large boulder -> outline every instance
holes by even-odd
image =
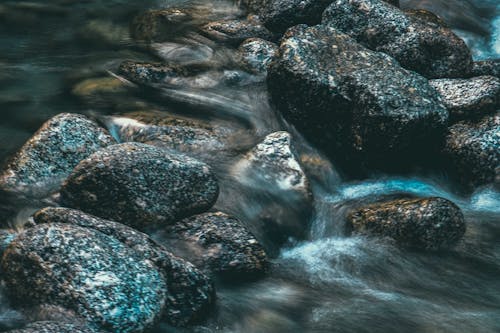
[[[168,227],[165,231],[169,240],[168,244],[178,243],[178,239],[182,240],[183,244],[178,244],[181,253],[187,254],[189,260],[208,271],[224,278],[251,279],[262,275],[268,266],[267,256],[263,248],[255,238],[238,219],[221,212],[196,215],[177,222],[173,225]]]
[[[123,143],[102,149],[81,162],[63,184],[60,194],[61,203],[66,206],[75,208],[105,218],[111,219],[141,229],[146,229],[155,225],[168,224],[185,217],[208,210],[215,202],[218,196],[218,184],[210,168],[205,164],[192,158],[148,145],[137,143]]]
[[[165,277],[167,288],[167,296],[164,316],[167,321],[176,326],[188,324],[201,318],[207,313],[215,298],[215,292],[210,279],[188,262],[173,255],[147,235],[122,224],[86,214],[80,211],[66,208],[44,208],[33,215],[34,222],[38,224],[56,223],[67,224],[93,229],[118,240],[133,250],[144,260],[152,261]]]
[[[347,218],[348,228],[357,233],[391,237],[401,246],[426,250],[438,250],[455,245],[463,236],[466,228],[463,214],[459,208],[452,202],[442,198],[432,197],[434,198],[420,198],[400,199],[376,203],[356,209],[349,214]]]
[[[29,324],[21,329],[11,330],[7,333],[102,333],[105,331],[99,331],[89,327],[76,324],[60,322],[50,321],[42,321]]]
[[[464,41],[457,36],[448,28],[442,25],[440,20],[436,19],[433,14],[425,14],[423,10],[406,13],[391,5],[381,0],[339,0],[333,2],[324,12],[322,22],[349,35],[370,49],[387,53],[396,59],[403,67],[417,72],[429,78],[446,78],[467,77],[472,69],[472,58],[471,53]]]
[[[448,112],[441,103],[439,94],[429,85],[427,80],[413,72],[401,68],[395,60],[383,53],[375,52],[365,48],[346,35],[331,27],[325,26],[296,26],[288,31],[282,39],[279,59],[271,65],[268,74],[268,85],[272,101],[285,117],[290,122],[310,140],[328,153],[339,158],[338,151],[344,155],[361,157],[365,160],[385,165],[404,161],[398,157],[414,155],[429,142],[437,142],[444,134],[448,119]]]
[[[457,173],[463,184],[470,188],[495,182],[494,183],[500,186],[500,112],[495,115],[487,116],[476,122],[460,122],[450,127],[446,140],[444,152],[450,163],[450,169]]]
[[[260,38],[266,40],[273,40],[275,35],[260,23],[262,22],[251,16],[246,20],[227,20],[210,22],[201,27],[201,32],[208,37],[216,41],[233,45],[237,45],[249,38]]]
[[[61,183],[71,172],[78,163],[100,149],[114,143],[113,138],[102,128],[98,124],[82,115],[63,113],[50,119],[36,132],[12,158],[0,175],[0,190],[11,191],[19,191],[41,197],[45,196],[56,190]]]
[[[500,106],[500,79],[492,76],[481,76],[468,79],[441,79],[431,80],[430,84],[439,92],[446,107],[450,113],[450,118],[454,120],[479,118],[485,114],[496,111]]]
[[[292,26],[299,24],[307,24],[311,25],[319,23],[321,20],[321,15],[325,9],[333,0],[243,0],[242,2],[249,10],[258,15],[266,27],[275,32],[282,32]]]
[[[51,223],[34,226],[25,230],[7,248],[1,261],[2,275],[11,299],[19,306],[46,304],[58,305],[73,310],[88,321],[91,326],[115,332],[141,332],[153,325],[159,320],[165,306],[167,287],[163,276],[152,262],[144,260],[135,251],[116,239],[95,230],[68,224]]]

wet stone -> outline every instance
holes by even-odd
[[[19,329],[8,331],[8,333],[102,333],[105,331],[97,330],[93,329],[89,327],[76,324],[60,322],[50,321],[42,321],[29,324],[21,329]]]
[[[472,58],[471,53],[464,41],[457,36],[448,28],[437,22],[434,14],[423,15],[423,10],[405,13],[395,7],[381,0],[340,0],[332,3],[324,12],[322,22],[349,35],[367,47],[376,51],[384,52],[395,58],[403,67],[417,72],[429,78],[454,78],[467,77],[472,69]],[[423,17],[434,18],[428,21]]]
[[[491,59],[489,60],[477,61],[473,63],[472,77],[473,76],[480,76],[487,75],[494,76],[498,78],[500,78],[500,59]]]
[[[267,70],[272,61],[276,59],[279,50],[277,45],[272,42],[265,40],[257,38],[251,38],[246,40],[239,46],[238,51],[241,57],[244,64],[251,70],[257,73],[267,74]]]
[[[64,113],[50,119],[31,137],[11,160],[0,176],[0,188],[4,190],[17,191],[42,197],[57,189],[60,184],[71,172],[78,163],[96,151],[113,143],[112,137],[102,128],[98,124],[82,115]]]
[[[487,116],[480,120],[475,122],[469,121],[462,121],[450,127],[446,140],[444,152],[450,163],[450,170],[455,171],[458,175],[462,183],[470,188],[493,183],[500,186],[500,112],[495,115]]]
[[[207,314],[215,299],[215,292],[211,280],[190,263],[173,255],[147,235],[122,224],[112,221],[99,218],[76,210],[65,208],[46,208],[37,212],[34,216],[35,223],[40,224],[60,223],[73,225],[98,231],[119,241],[135,251],[142,259],[153,263],[165,277],[167,289],[167,296],[164,317],[168,322],[175,326],[182,326],[203,318]]]
[[[118,332],[141,332],[158,321],[165,305],[167,289],[163,276],[151,262],[143,260],[136,252],[116,239],[95,230],[67,224],[52,223],[35,226],[27,229],[16,238],[7,248],[2,259],[2,271],[9,295],[19,306],[43,304],[50,304],[62,306],[74,311],[87,320],[92,327]]]
[[[451,120],[477,118],[485,114],[496,111],[500,106],[500,79],[492,76],[482,76],[469,79],[443,79],[431,80],[430,83],[441,95],[444,103],[450,114]]]
[[[268,260],[265,251],[255,238],[238,219],[221,212],[196,215],[177,222],[165,230],[167,237],[173,239],[167,243],[176,243],[175,239],[180,239],[185,242],[181,247],[187,254],[187,258],[209,272],[225,278],[252,279],[261,276],[268,266]]]
[[[384,166],[407,162],[407,158],[400,158],[421,149],[429,142],[441,139],[444,134],[448,119],[448,112],[444,107],[437,92],[431,87],[426,79],[413,72],[402,69],[395,60],[382,53],[367,49],[346,35],[328,26],[296,26],[288,31],[282,39],[279,59],[271,64],[267,79],[268,87],[273,104],[306,138],[330,155],[338,158],[361,159],[362,164],[366,163],[375,166]]]
[[[438,250],[448,248],[456,244],[464,235],[466,227],[463,214],[459,208],[452,202],[443,198],[431,197],[433,198],[401,199],[377,203],[362,207],[350,213],[347,218],[348,228],[356,233],[392,237],[400,246],[427,250]]]
[[[179,219],[208,210],[215,202],[218,196],[218,186],[217,181],[210,168],[205,164],[192,158],[148,145],[139,143],[124,143],[105,148],[92,155],[79,164],[65,182],[61,190],[61,203],[66,206],[79,209],[85,212],[129,225],[142,230],[159,225],[172,223]]]
[[[246,20],[230,20],[210,22],[201,27],[201,32],[208,37],[215,41],[232,45],[237,45],[249,38],[260,38],[266,40],[274,40],[274,34],[272,33],[258,21],[254,19],[248,19]]]

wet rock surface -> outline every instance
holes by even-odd
[[[457,36],[449,29],[438,23],[440,21],[424,19],[430,17],[436,17],[432,14],[423,15],[421,11],[405,13],[393,6],[381,0],[344,0],[333,2],[324,12],[322,22],[349,35],[370,49],[387,53],[396,59],[403,67],[417,72],[429,78],[454,78],[467,77],[472,70],[472,56],[464,41]]]
[[[103,333],[103,331],[97,330],[92,329],[88,327],[76,324],[47,321],[43,321],[30,324],[25,327],[21,329],[11,330],[7,333]]]
[[[208,37],[218,42],[225,43],[232,45],[237,45],[249,38],[260,38],[266,40],[274,40],[274,34],[261,24],[257,19],[250,17],[250,19],[244,20],[230,20],[210,22],[203,26],[201,28],[202,33]]]
[[[211,280],[190,263],[173,255],[145,234],[119,223],[89,215],[77,210],[65,208],[46,208],[37,212],[34,216],[35,223],[40,224],[60,223],[73,225],[98,231],[119,241],[135,251],[143,260],[151,261],[165,277],[167,289],[167,295],[164,318],[170,323],[176,326],[185,325],[204,317],[215,300],[215,292]]]
[[[123,143],[100,150],[79,164],[65,182],[61,190],[61,202],[65,205],[105,218],[111,219],[141,229],[171,223],[181,218],[208,210],[216,201],[218,194],[218,182],[207,165],[192,158],[170,152],[148,145],[137,143]]]
[[[3,276],[11,298],[20,305],[30,301],[33,305],[42,304],[51,304],[63,306],[73,310],[83,317],[94,327],[117,332],[139,332],[156,323],[159,319],[164,307],[167,288],[162,276],[152,263],[144,260],[134,251],[116,239],[95,230],[67,224],[52,223],[35,226],[24,231],[7,247],[2,260]]]
[[[243,62],[249,69],[254,71],[257,73],[267,74],[267,70],[272,61],[276,59],[279,50],[277,45],[272,42],[265,40],[257,38],[251,38],[246,40],[239,46],[238,50],[241,56]]]
[[[268,86],[272,101],[285,117],[290,122],[312,142],[333,156],[339,156],[338,152],[346,152],[353,156],[363,156],[364,160],[373,161],[377,164],[393,163],[396,156],[406,154],[411,149],[417,150],[425,145],[424,143],[440,139],[444,134],[448,118],[448,112],[441,103],[439,96],[423,77],[400,67],[396,61],[382,53],[370,51],[347,36],[330,27],[322,26],[309,27],[298,26],[289,30],[282,40],[279,59],[270,66],[268,77]]]
[[[426,250],[436,250],[448,248],[456,244],[464,235],[466,227],[463,214],[455,204],[448,200],[441,198],[434,197],[432,198],[402,199],[377,203],[357,209],[349,214],[347,218],[348,228],[357,233],[385,236],[392,238],[401,246]]]
[[[485,114],[493,112],[500,108],[500,79],[492,76],[481,76],[468,79],[443,79],[431,80],[430,83],[442,96],[444,104],[450,113],[451,120],[478,118]]]
[[[65,177],[69,175],[74,167],[81,161],[99,149],[114,143],[112,137],[102,128],[98,124],[82,115],[64,113],[56,116],[45,123],[24,145],[5,168],[0,176],[0,187],[4,190],[20,191],[37,196],[45,196],[57,188]]]
[[[275,32],[283,32],[288,28],[298,24],[307,24],[311,25],[319,23],[321,20],[321,14],[332,1],[333,0],[247,0],[243,0],[242,2],[249,10],[258,15],[266,27]]]
[[[495,115],[487,116],[480,120],[475,122],[462,121],[450,127],[446,140],[446,145],[444,149],[444,154],[448,157],[450,164],[450,169],[457,173],[463,184],[472,187],[483,185],[490,183],[500,184],[500,113],[497,112]]]
[[[261,276],[269,265],[267,256],[263,248],[255,238],[238,219],[221,212],[196,215],[179,221],[165,230],[168,239],[175,243],[175,239],[180,239],[186,243],[179,244],[180,252],[187,252],[187,257],[206,271],[224,278],[249,280]]]

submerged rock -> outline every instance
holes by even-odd
[[[151,262],[143,260],[136,252],[116,239],[95,230],[67,224],[51,223],[36,226],[27,229],[16,238],[7,248],[2,259],[2,271],[9,295],[19,306],[46,304],[58,305],[71,309],[87,320],[91,326],[117,332],[141,332],[158,321],[165,305],[167,288],[163,277]]]
[[[330,27],[322,26],[309,27],[298,26],[289,30],[282,39],[280,50],[280,58],[271,65],[268,74],[268,86],[272,101],[288,121],[294,125],[312,142],[332,155],[338,157],[338,152],[361,158],[377,165],[403,163],[403,155],[415,155],[415,151],[424,147],[426,143],[438,141],[444,134],[449,114],[440,101],[440,96],[428,83],[426,79],[413,72],[401,68],[396,61],[385,54],[368,50],[347,36]]]
[[[167,236],[173,240],[168,243],[175,243],[178,238],[186,242],[182,247],[190,260],[210,272],[226,278],[252,279],[263,274],[268,265],[267,255],[261,245],[239,220],[221,212],[196,215],[177,222],[166,230]]]
[[[266,40],[274,40],[274,35],[256,19],[248,19],[246,20],[228,20],[211,22],[201,27],[201,32],[208,37],[216,41],[233,45],[237,45],[249,38],[260,38]]]
[[[450,113],[451,120],[477,118],[487,113],[493,112],[500,107],[500,79],[492,76],[481,76],[468,79],[443,79],[431,80],[430,83],[442,96],[444,104]]]
[[[269,41],[257,38],[251,38],[246,40],[239,46],[238,51],[241,57],[243,62],[249,69],[258,73],[267,74],[267,70],[272,61],[276,59],[279,50],[277,45]]]
[[[450,29],[439,24],[440,20],[428,20],[429,17],[436,17],[432,14],[423,15],[421,10],[406,14],[397,8],[381,0],[339,0],[332,3],[324,12],[322,22],[349,35],[370,49],[387,53],[396,59],[403,67],[417,72],[429,78],[446,78],[467,77],[472,69],[472,58],[471,53],[464,41],[454,34]]]
[[[450,162],[450,169],[458,174],[463,184],[471,187],[483,185],[494,182],[500,186],[500,112],[495,115],[487,116],[476,122],[460,122],[450,127],[445,146],[444,151]]]
[[[208,210],[216,201],[218,194],[217,180],[208,166],[198,160],[141,143],[124,143],[105,148],[92,155],[79,164],[65,182],[61,190],[61,202],[65,205],[105,218],[111,219],[143,230],[156,225],[169,224],[179,219]]]
[[[288,28],[298,24],[307,24],[311,25],[319,23],[321,20],[321,15],[325,9],[333,0],[243,0],[242,2],[249,10],[258,15],[266,27],[275,32],[283,32]]]
[[[432,197],[434,198],[400,199],[377,203],[362,207],[350,213],[347,218],[348,227],[357,233],[385,236],[392,238],[399,244],[406,247],[428,250],[437,250],[447,248],[456,244],[464,235],[466,227],[463,214],[455,204],[448,200],[442,198]]]
[[[118,240],[133,250],[144,260],[150,261],[156,265],[165,277],[167,288],[167,296],[164,316],[167,321],[176,326],[185,325],[203,317],[209,310],[215,299],[215,292],[211,280],[189,262],[176,257],[154,241],[147,235],[122,224],[86,214],[80,211],[66,208],[46,208],[37,212],[34,216],[35,223],[40,224],[54,223],[69,224],[86,228],[93,229]]]
[[[178,36],[181,32],[187,28],[194,19],[193,14],[189,9],[173,8],[167,9],[151,10],[137,16],[133,21],[130,28],[132,37],[136,39],[150,42],[153,41],[163,41],[171,39]]]
[[[21,329],[19,329],[8,331],[8,333],[103,333],[103,331],[93,329],[89,327],[76,324],[60,322],[50,321],[43,321],[30,324]]]
[[[500,78],[500,59],[491,59],[489,60],[477,61],[473,63],[472,77],[473,76],[481,76],[485,75],[494,76],[498,78]]]
[[[18,191],[37,196],[42,197],[57,189],[60,184],[71,172],[78,163],[96,151],[113,143],[112,137],[102,128],[98,124],[82,115],[63,113],[52,118],[48,121],[31,137],[11,160],[0,176],[0,188],[4,190]]]

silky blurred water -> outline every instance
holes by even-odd
[[[488,186],[464,195],[445,170],[396,175],[376,174],[365,180],[348,179],[329,161],[300,138],[268,105],[265,85],[258,83],[259,79],[233,64],[234,50],[210,43],[194,33],[188,33],[171,42],[147,47],[133,41],[129,35],[129,24],[136,14],[146,9],[177,5],[196,6],[201,12],[214,17],[235,17],[241,14],[236,4],[229,1],[203,1],[47,0],[42,1],[2,1],[0,7],[0,160],[5,161],[47,119],[60,112],[79,112],[96,118],[113,131],[122,114],[131,111],[162,112],[191,117],[200,117],[209,122],[234,129],[238,134],[233,143],[236,153],[202,154],[198,157],[214,166],[221,183],[221,195],[215,207],[237,216],[252,228],[252,223],[265,213],[274,212],[291,224],[303,226],[307,231],[306,240],[287,239],[283,249],[261,234],[257,235],[274,255],[272,271],[262,280],[235,286],[217,281],[218,296],[217,309],[203,325],[183,330],[162,325],[153,332],[495,332],[500,330],[500,193]],[[350,208],[385,197],[400,194],[419,196],[441,196],[453,201],[464,210],[468,229],[463,241],[453,250],[437,253],[424,253],[399,249],[389,241],[363,237],[346,237],[344,230],[344,216]],[[306,170],[312,182],[315,199],[315,211],[311,220],[305,220],[278,190],[244,180],[229,171],[242,154],[269,133],[284,129],[293,132],[298,152],[320,162],[321,168]],[[75,94],[75,86],[87,79],[109,78],[123,60],[187,62],[209,56],[214,65],[213,71],[171,87],[150,91],[133,88],[125,93],[100,96]],[[475,59],[500,58],[500,3],[496,0],[402,0],[403,8],[425,8],[437,12],[472,47]],[[21,325],[24,319],[0,294],[0,331]],[[14,207],[20,211],[10,223],[22,223],[30,213],[28,207]]]

